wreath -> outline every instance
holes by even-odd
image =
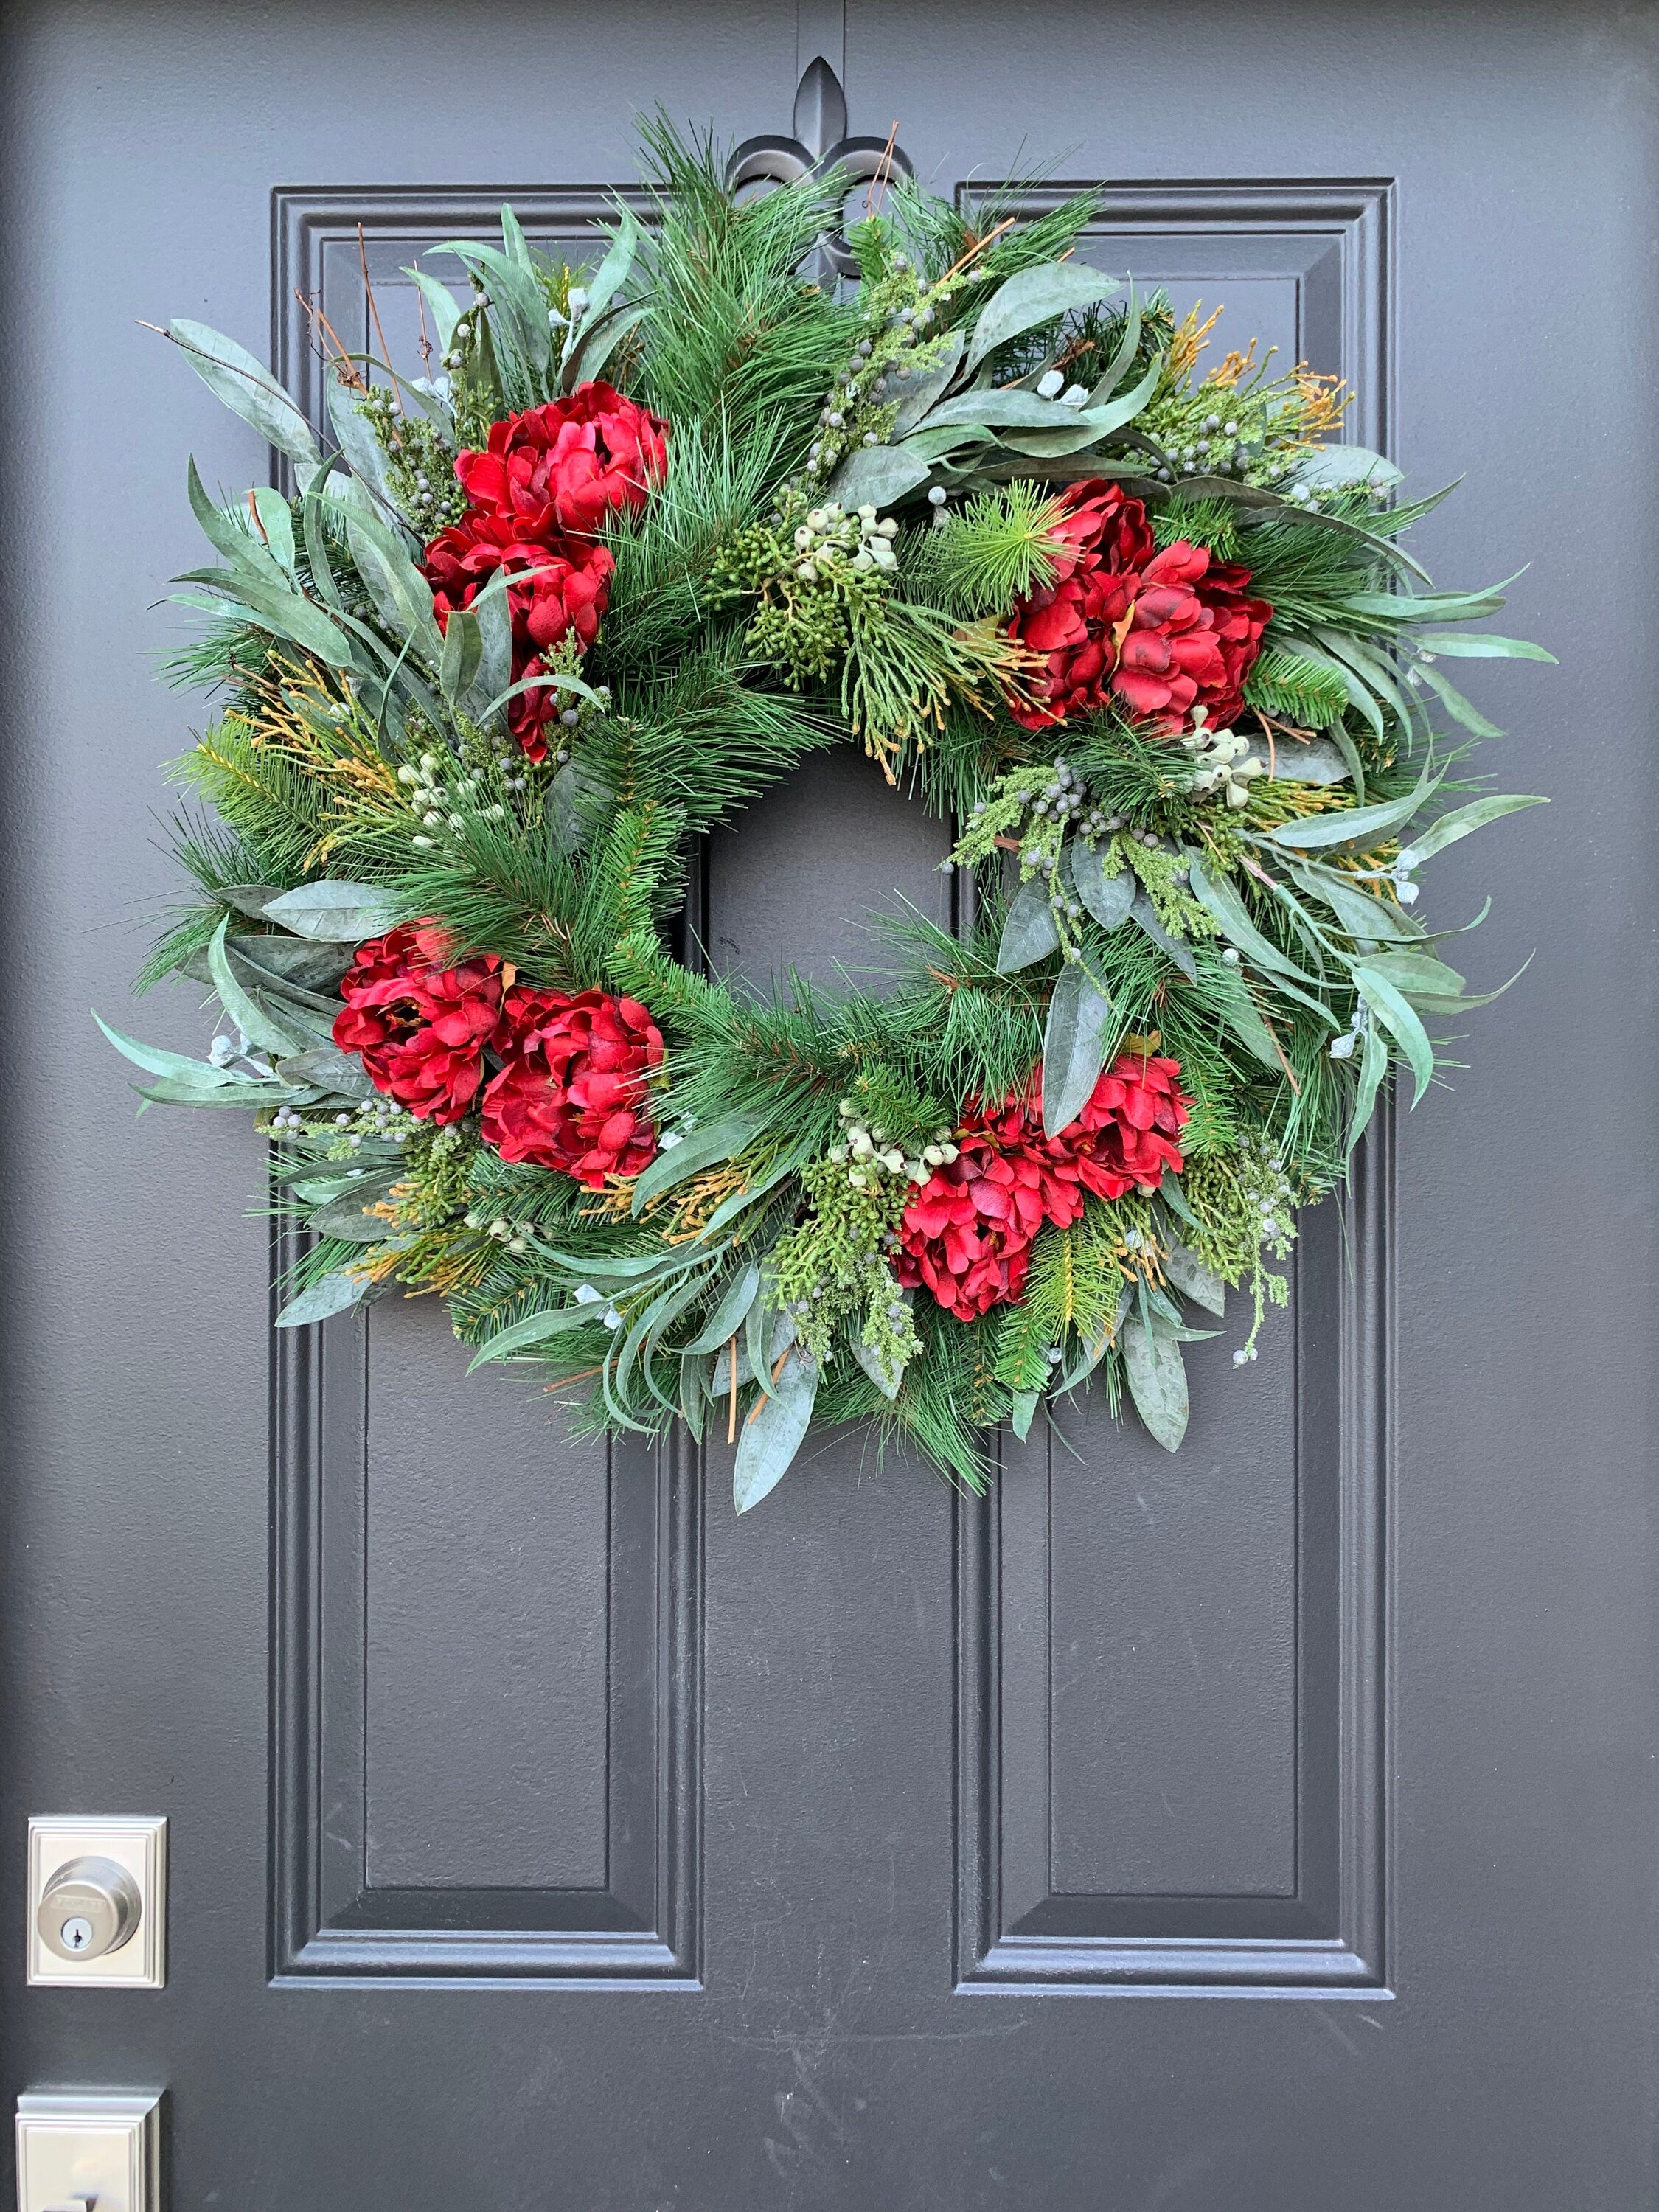
[[[294,486],[220,504],[188,473],[215,563],[179,580],[212,618],[172,672],[219,688],[222,710],[178,770],[205,810],[180,811],[173,840],[197,890],[157,943],[141,983],[182,974],[214,994],[216,1032],[204,1060],[111,1036],[152,1101],[252,1109],[270,1142],[275,1208],[307,1232],[278,1326],[313,1324],[391,1286],[441,1294],[475,1362],[527,1366],[592,1429],[726,1436],[742,1510],[778,1482],[813,1422],[871,1420],[978,1488],[996,1423],[1021,1433],[1094,1376],[1173,1450],[1188,1417],[1182,1351],[1243,1291],[1247,1365],[1304,1207],[1334,1190],[1397,1066],[1419,1100],[1443,1063],[1431,1032],[1480,1003],[1413,910],[1425,862],[1529,798],[1477,791],[1468,741],[1497,734],[1444,673],[1456,657],[1551,658],[1536,646],[1454,626],[1497,612],[1499,592],[1437,593],[1400,540],[1427,510],[1382,457],[1341,441],[1343,387],[1246,349],[1201,368],[1211,326],[1070,258],[1097,204],[1085,192],[1030,222],[951,206],[898,178],[847,232],[857,278],[812,281],[819,240],[842,222],[842,180],[806,179],[746,201],[728,191],[714,149],[657,123],[645,131],[648,226],[623,207],[594,272],[544,258],[504,208],[500,246],[457,240],[410,271],[430,322],[420,376],[341,347],[319,313],[331,449],[257,358],[194,322],[167,330],[208,386],[287,457]],[[963,927],[887,916],[893,988],[756,991],[716,975],[677,928],[692,849],[816,750],[851,742],[951,825]]]

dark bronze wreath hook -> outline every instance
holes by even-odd
[[[738,144],[727,165],[726,183],[733,191],[751,185],[784,185],[811,176],[824,179],[838,172],[848,187],[914,173],[913,164],[901,149],[884,138],[848,136],[845,94],[833,67],[820,55],[807,68],[798,86],[793,116],[793,137],[762,133]],[[850,274],[857,264],[840,227],[821,239],[821,251],[837,275]]]

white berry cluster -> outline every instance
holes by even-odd
[[[849,514],[837,502],[830,501],[811,510],[793,533],[793,546],[799,557],[795,573],[799,581],[811,585],[828,574],[844,559],[855,572],[892,571],[897,563],[891,540],[897,535],[898,525],[892,518],[880,518],[875,507],[867,503]]]
[[[827,1156],[834,1165],[848,1165],[848,1181],[854,1188],[863,1189],[877,1182],[882,1175],[903,1176],[915,1185],[927,1182],[934,1169],[955,1160],[959,1153],[948,1129],[936,1133],[933,1141],[921,1149],[917,1156],[907,1157],[902,1149],[890,1143],[885,1130],[864,1124],[853,1101],[844,1099],[837,1109],[844,1126],[841,1142],[831,1147]]]
[[[1193,792],[1197,794],[1220,793],[1230,808],[1241,809],[1248,803],[1249,781],[1267,772],[1266,765],[1250,751],[1250,740],[1228,728],[1212,731],[1207,726],[1207,708],[1202,704],[1193,708],[1193,728],[1181,736],[1181,744],[1194,757]]]
[[[447,829],[458,834],[469,827],[469,819],[503,820],[507,810],[501,802],[487,803],[481,770],[462,770],[457,763],[428,751],[422,755],[418,765],[406,763],[398,769],[398,780],[409,787],[410,800],[422,823],[422,832],[411,837],[412,847],[420,851],[431,851],[439,841],[428,833]],[[508,790],[522,789],[526,778],[508,776],[505,783]]]
[[[481,1231],[503,1245],[506,1250],[516,1255],[521,1255],[531,1251],[534,1224],[528,1223],[514,1223],[504,1218],[492,1218],[474,1210],[465,1216],[465,1226],[474,1231]]]

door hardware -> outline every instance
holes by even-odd
[[[160,1987],[165,1981],[166,1820],[160,1817],[124,1819],[39,1815],[30,1819],[28,1839],[28,1980],[32,1984]]]
[[[88,2091],[24,2094],[18,2099],[16,2126],[17,2212],[161,2212],[159,2183],[159,2092]]]
[[[48,1881],[36,1914],[37,1930],[46,1947],[61,1959],[97,1959],[120,1948],[131,1939],[142,1918],[142,1902],[137,1886],[126,1869],[108,1857],[93,1855],[73,1858],[58,1868]]]
[[[890,182],[895,175],[914,175],[913,162],[890,138],[848,136],[846,97],[835,70],[821,53],[805,68],[797,90],[792,119],[794,135],[762,134],[745,140],[734,149],[726,167],[726,185],[733,192],[752,185],[783,185],[810,176],[821,179],[839,168],[848,185]],[[858,264],[842,231],[839,228],[819,240],[823,257],[836,275],[849,275]]]

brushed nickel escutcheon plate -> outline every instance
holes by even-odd
[[[27,1979],[31,1985],[161,1988],[166,1978],[167,1820],[162,1817],[31,1816],[28,1826]]]

